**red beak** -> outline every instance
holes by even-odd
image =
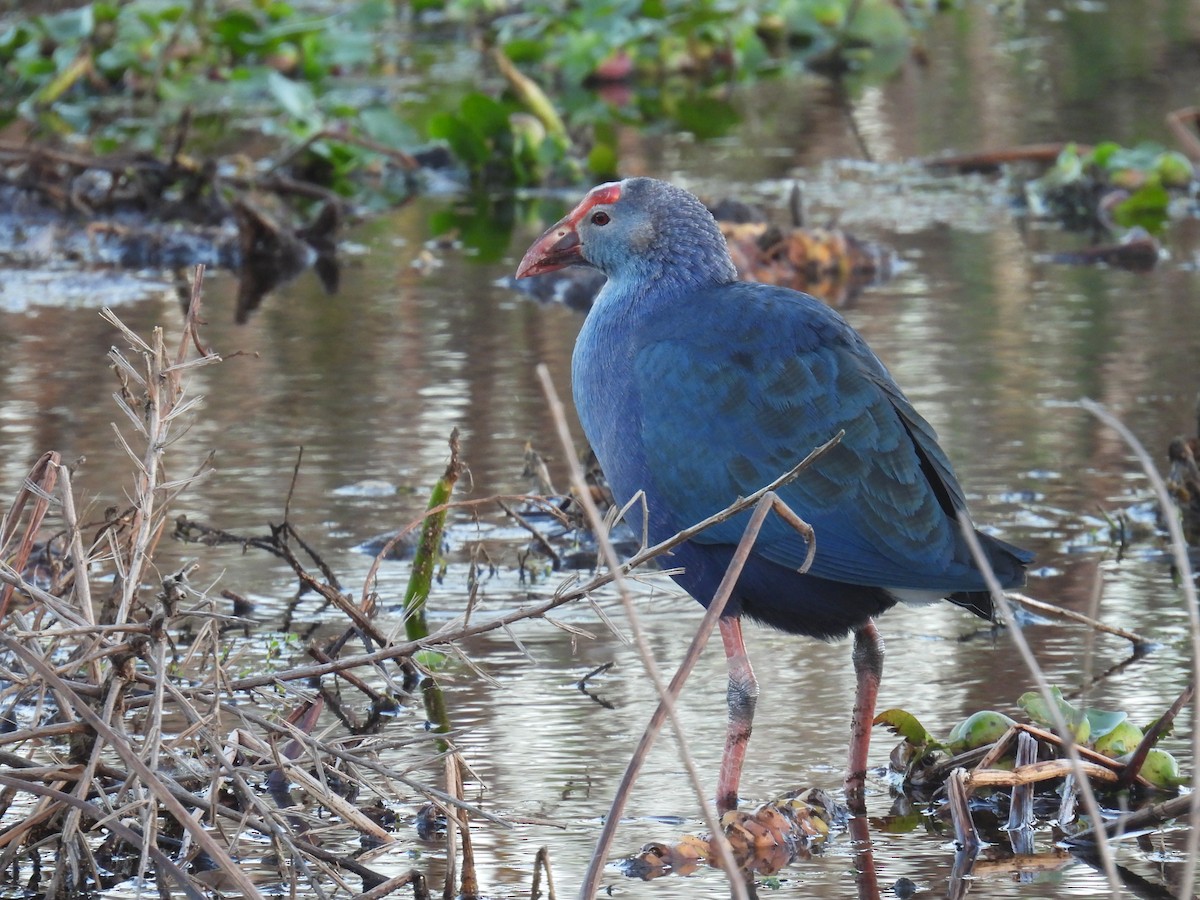
[[[573,264],[586,262],[582,256],[582,245],[572,220],[573,213],[548,229],[545,233],[532,244],[523,257],[514,276],[519,279],[529,276],[557,270]]]

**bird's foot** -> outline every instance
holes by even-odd
[[[718,818],[723,818],[727,813],[735,811],[738,807],[738,798],[737,793],[735,790],[732,794],[718,794],[715,801]]]

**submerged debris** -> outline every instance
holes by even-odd
[[[312,266],[328,292],[335,292],[340,281],[335,242],[343,218],[343,202],[335,193],[315,184],[277,174],[258,177],[232,172],[213,161],[200,162],[182,153],[178,146],[165,160],[144,154],[107,157],[57,151],[41,145],[0,141],[0,206],[9,211],[0,218],[0,257],[16,265],[42,265],[63,260],[122,269],[187,269],[198,264],[235,271],[239,279],[237,321],[243,322],[268,292]]]
[[[847,811],[827,793],[819,789],[811,788],[785,794],[752,810],[735,810],[724,814],[720,823],[725,838],[729,843],[739,870],[749,875],[765,876],[774,874],[796,860],[810,857],[815,847],[825,840],[832,828],[845,826]],[[717,850],[710,835],[685,835],[675,844],[653,842],[645,845],[639,853],[623,861],[622,868],[627,877],[649,880],[669,874],[689,875],[701,865],[717,866]]]
[[[1200,468],[1195,457],[1200,450],[1200,436],[1185,437],[1181,435],[1176,437],[1170,442],[1167,453],[1170,467],[1166,480],[1169,493],[1180,510],[1182,528],[1185,540],[1192,547],[1200,546]],[[1198,433],[1200,433],[1200,394],[1196,400],[1196,412],[1198,423]]]

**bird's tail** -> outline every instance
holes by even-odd
[[[1031,552],[977,531],[975,532],[982,549],[1001,587],[1005,589],[1017,588],[1025,583],[1026,566],[1035,558]],[[990,621],[994,619],[994,610],[990,591],[962,591],[952,594],[947,598],[953,603],[965,608]]]

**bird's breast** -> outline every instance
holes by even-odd
[[[577,339],[572,360],[572,391],[577,413],[587,439],[618,502],[624,504],[639,491],[647,489],[646,457],[643,438],[643,405],[639,386],[634,377],[632,360],[635,349],[634,340],[625,323],[597,314],[595,307],[586,320]]]

